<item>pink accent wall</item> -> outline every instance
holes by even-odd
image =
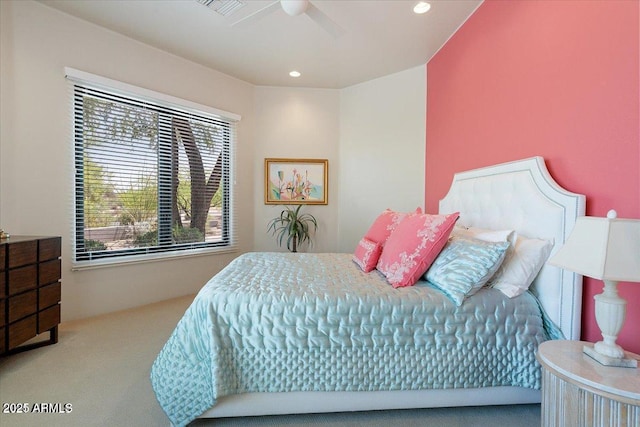
[[[426,212],[436,212],[439,199],[446,194],[454,172],[538,155],[543,156],[552,175],[561,186],[587,196],[587,215],[606,216],[608,209],[617,209],[619,217],[640,218],[640,2],[634,0],[582,1],[506,1],[486,0],[427,65]],[[620,294],[628,301],[626,322],[617,342],[627,350],[640,354],[640,284],[620,283]],[[594,315],[593,295],[601,292],[602,282],[585,278],[583,304],[582,339],[593,342],[601,339]]]

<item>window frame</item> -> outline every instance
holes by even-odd
[[[215,253],[236,252],[237,248],[236,212],[234,192],[235,176],[235,156],[237,123],[242,119],[239,115],[114,80],[66,67],[65,75],[70,84],[71,98],[71,138],[73,146],[73,173],[72,228],[73,242],[72,270],[77,270],[122,264],[149,262],[170,258],[200,256]],[[160,106],[164,108],[221,122],[228,127],[228,137],[225,132],[223,149],[227,151],[221,182],[224,189],[226,206],[223,210],[224,237],[222,242],[201,242],[182,244],[173,244],[167,247],[134,248],[104,252],[95,257],[80,251],[79,239],[84,239],[84,206],[78,207],[78,199],[84,203],[83,190],[84,176],[83,165],[78,166],[78,149],[84,150],[82,131],[77,129],[77,114],[84,114],[75,110],[78,95],[76,87],[85,88],[91,91],[99,91]],[[77,218],[81,211],[83,218]],[[158,208],[162,205],[158,199]]]

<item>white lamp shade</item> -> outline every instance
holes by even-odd
[[[588,217],[582,217],[578,218],[574,228],[564,246],[549,260],[550,264],[590,277],[602,280],[640,282],[640,220],[628,219],[619,219],[615,217],[615,211],[611,211],[608,218]]]

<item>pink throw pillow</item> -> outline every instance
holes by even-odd
[[[382,246],[380,243],[371,241],[365,237],[363,237],[356,248],[355,252],[353,256],[353,261],[365,272],[369,272],[375,269],[382,250]]]
[[[422,210],[419,206],[415,212],[411,212],[407,213],[403,212],[397,212],[390,209],[387,209],[380,214],[367,232],[364,237],[371,241],[380,243],[383,246],[392,232],[407,216],[415,214],[421,214]]]
[[[427,270],[445,245],[460,213],[457,212],[449,215],[431,215],[427,214],[411,215],[401,222],[388,238],[377,265],[377,269],[383,274],[394,288],[414,285]]]

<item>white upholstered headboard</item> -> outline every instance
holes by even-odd
[[[455,174],[448,194],[440,201],[439,213],[461,212],[458,224],[493,229],[513,229],[523,236],[551,239],[555,242],[552,254],[566,241],[578,217],[585,214],[585,196],[569,192],[558,185],[549,173],[541,156],[468,171]],[[560,327],[567,339],[580,339],[582,292],[582,276],[550,265],[545,264],[531,288],[542,304],[549,317]]]

